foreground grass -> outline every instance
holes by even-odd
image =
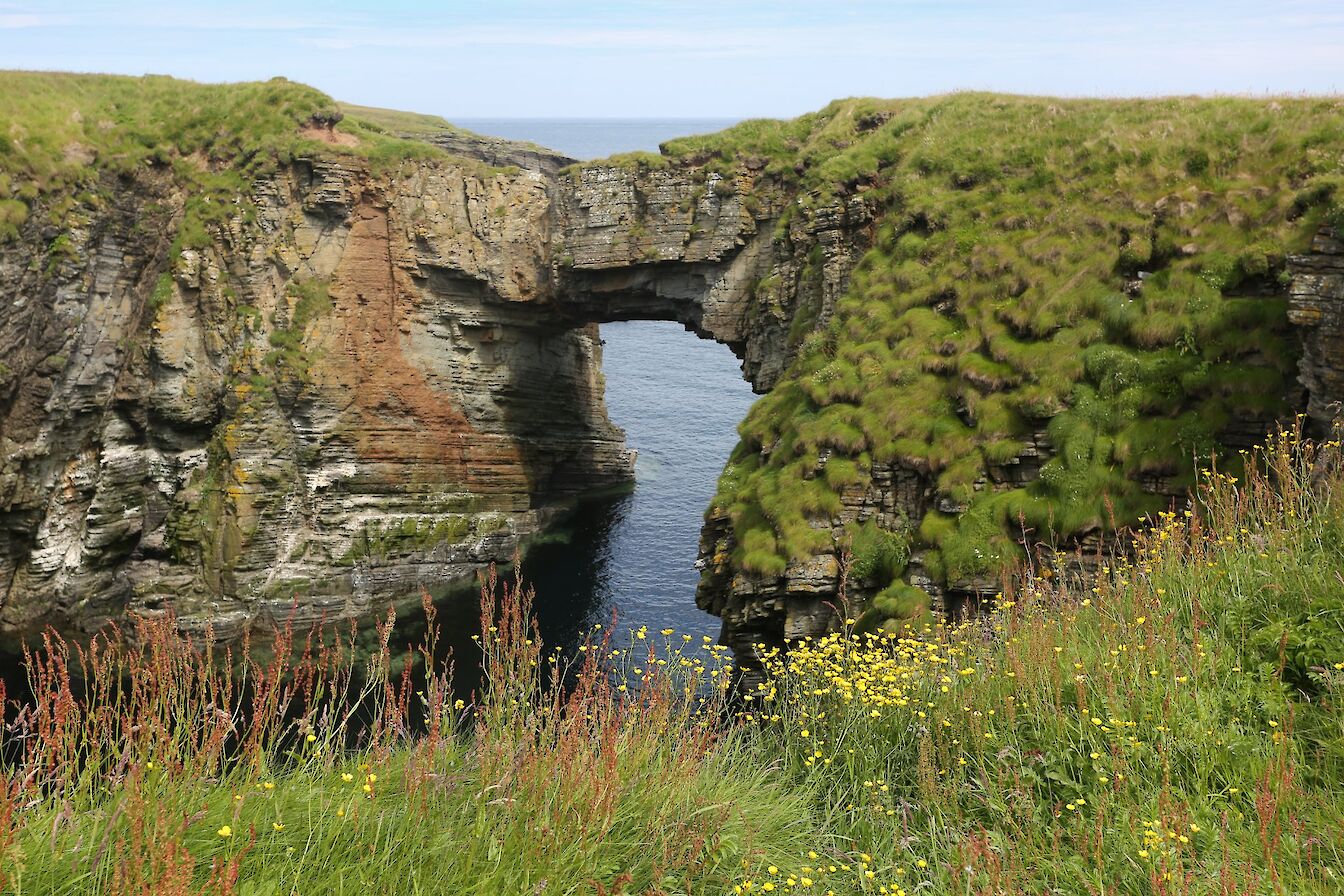
[[[499,611],[486,620],[484,647],[490,695],[474,707],[451,699],[446,674],[434,675],[421,687],[387,672],[387,653],[377,655],[366,677],[376,683],[356,694],[350,685],[352,666],[339,648],[281,644],[268,666],[249,661],[245,688],[235,692],[206,656],[162,626],[141,626],[136,649],[119,640],[95,646],[78,664],[106,683],[77,704],[70,692],[65,647],[52,641],[44,657],[33,657],[35,684],[43,699],[18,722],[27,761],[11,773],[0,816],[1,881],[14,893],[387,893],[696,892],[728,889],[745,864],[782,860],[802,848],[805,798],[788,792],[743,750],[736,736],[721,737],[714,708],[721,698],[697,694],[696,682],[726,679],[717,650],[686,651],[687,676],[664,674],[681,649],[638,653],[594,641],[569,693],[543,688],[541,670],[559,661],[528,634],[526,594],[503,585]],[[637,664],[638,695],[606,676],[599,656]],[[357,702],[367,719],[358,749],[343,749],[357,727],[340,713]],[[415,705],[429,729],[412,742],[405,735]]]
[[[802,844],[795,831],[805,806],[743,760],[719,756],[681,768],[687,759],[673,740],[656,745],[626,729],[599,748],[551,762],[520,754],[521,768],[486,768],[456,740],[441,744],[432,754],[422,748],[329,763],[314,759],[297,768],[242,771],[215,779],[183,778],[167,769],[143,767],[119,782],[118,794],[103,801],[67,801],[25,818],[25,829],[8,851],[9,893],[194,893],[200,891],[250,893],[503,893],[624,891],[623,881],[642,892],[721,892],[729,886],[748,855],[772,856],[781,863]]]
[[[871,868],[889,891],[1008,893],[1332,893],[1344,887],[1344,734],[1338,702],[1344,687],[1344,516],[1338,500],[1311,489],[1311,470],[1320,458],[1302,455],[1286,436],[1266,449],[1273,475],[1251,469],[1248,482],[1213,473],[1201,489],[1202,504],[1192,512],[1166,515],[1139,542],[1134,560],[1117,564],[1096,587],[1076,593],[1045,572],[1008,595],[994,615],[954,630],[934,628],[868,637],[837,635],[774,660],[776,675],[761,704],[773,736],[760,748],[783,763],[812,793],[821,824],[872,855]]]
[[[721,652],[694,650],[674,633],[632,632],[629,648],[591,642],[567,695],[544,687],[541,671],[557,660],[528,635],[526,594],[489,583],[484,643],[489,690],[473,707],[451,701],[444,673],[417,687],[378,657],[362,702],[373,719],[358,738],[339,710],[351,702],[350,665],[337,646],[277,650],[269,665],[254,661],[241,688],[213,674],[210,658],[160,625],[141,628],[141,648],[105,645],[84,658],[92,695],[75,701],[59,643],[29,659],[40,699],[6,735],[5,748],[23,755],[9,770],[0,815],[0,873],[11,893],[940,893],[1251,894],[1339,892],[1344,869],[1344,720],[1338,704],[1344,680],[1344,527],[1337,442],[1318,450],[1283,435],[1249,460],[1243,479],[1209,473],[1191,510],[1163,516],[1131,555],[1082,587],[1068,571],[1036,570],[1006,592],[995,613],[967,625],[867,634],[847,630],[773,658],[770,680],[740,702],[735,724],[723,725]],[[404,734],[417,706],[429,730],[416,740]]]

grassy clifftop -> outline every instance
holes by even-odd
[[[1285,255],[1302,250],[1324,220],[1344,221],[1344,119],[1338,99],[1176,99],[1103,101],[959,94],[912,101],[845,100],[793,121],[752,121],[715,135],[669,141],[664,156],[730,169],[745,160],[801,193],[775,234],[787,241],[789,218],[840,199],[859,197],[878,212],[868,251],[826,327],[795,326],[800,358],[778,387],[760,401],[740,428],[742,441],[722,476],[714,505],[734,521],[737,566],[758,574],[780,575],[789,563],[836,548],[825,521],[839,511],[842,491],[866,487],[875,464],[898,464],[928,473],[943,506],[892,535],[906,554],[923,545],[932,575],[952,583],[991,573],[1016,556],[1023,526],[1037,539],[1132,523],[1190,483],[1195,459],[1213,453],[1229,425],[1283,414],[1294,390],[1295,338],[1289,333],[1283,297]],[[1042,429],[1054,453],[1037,480],[1025,485],[995,484],[995,468],[1013,462]],[[903,615],[896,584],[885,615]]]
[[[1322,222],[1344,223],[1344,117],[1337,99],[1089,101],[961,94],[918,100],[844,100],[792,121],[751,121],[715,135],[675,139],[637,165],[694,164],[729,172],[749,163],[794,200],[774,232],[786,255],[801,221],[838,203],[860,201],[876,215],[849,289],[821,326],[818,307],[797,307],[789,335],[798,361],[741,426],[742,441],[720,480],[715,509],[733,520],[736,568],[767,576],[840,546],[830,525],[844,498],[870,486],[876,468],[902,466],[929,478],[939,498],[890,532],[851,532],[862,566],[880,572],[878,609],[889,618],[918,610],[918,597],[902,584],[904,559],[919,554],[927,572],[950,584],[984,579],[1015,558],[1025,529],[1033,540],[1064,538],[1135,521],[1190,484],[1194,463],[1240,432],[1292,409],[1297,348],[1282,300],[1285,255],[1303,248]],[[344,153],[388,164],[410,157],[447,155],[426,140],[462,134],[440,118],[340,105],[316,90],[280,79],[252,84],[206,85],[168,79],[0,71],[0,242],[13,238],[36,212],[46,216],[52,252],[61,247],[61,229],[92,216],[115,193],[108,176],[157,171],[186,188],[176,248],[205,246],[213,230],[247,210],[251,181],[300,153]],[[1019,456],[1044,444],[1049,458],[1037,477],[1012,474]],[[806,278],[825,262],[825,248],[800,246]],[[781,285],[761,282],[757,294],[777,293]]]
[[[237,210],[235,201],[255,179],[300,154],[343,153],[369,159],[373,164],[390,164],[405,158],[447,155],[425,142],[389,136],[379,117],[399,114],[361,108],[347,115],[337,103],[316,89],[279,78],[253,83],[203,84],[160,76],[134,77],[33,72],[0,71],[0,184],[0,243],[12,238],[39,205],[54,226],[68,225],[75,216],[106,201],[104,175],[128,175],[147,169],[166,171],[191,190],[181,240],[198,244],[206,238],[204,227]]]

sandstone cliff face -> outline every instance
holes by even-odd
[[[122,186],[119,205],[91,214],[88,227],[69,235],[69,250],[47,261],[39,248],[55,236],[35,229],[0,252],[0,278],[6,292],[0,332],[6,346],[0,428],[0,625],[11,630],[51,621],[91,628],[110,618],[175,609],[184,625],[231,635],[263,616],[358,616],[389,596],[462,579],[483,563],[504,559],[579,493],[629,480],[632,460],[602,407],[599,345],[595,326],[562,324],[534,309],[550,297],[552,202],[546,179],[536,172],[492,173],[472,164],[416,163],[377,178],[359,163],[311,158],[255,186],[248,208],[205,249],[185,251],[170,265],[168,244],[183,202],[165,177]]]
[[[793,197],[748,165],[732,178],[691,165],[665,169],[598,165],[570,169],[561,181],[557,236],[557,300],[561,314],[575,322],[638,319],[676,320],[699,335],[728,345],[743,362],[744,375],[758,393],[770,390],[791,361],[803,332],[789,332],[799,308],[810,308],[809,324],[819,325],[827,319],[869,237],[873,214],[860,198],[805,214],[780,233],[776,222]]]
[[[1302,331],[1304,352],[1299,365],[1301,381],[1308,393],[1306,412],[1319,433],[1329,432],[1332,425],[1344,415],[1341,403],[1344,399],[1344,238],[1330,230],[1323,230],[1314,240],[1311,252],[1289,258],[1289,269],[1292,276],[1290,289],[1289,317]]]
[[[40,247],[56,237],[35,227],[0,253],[7,302],[0,330],[14,350],[5,368],[0,480],[0,624],[11,631],[51,622],[88,628],[125,615],[176,611],[183,625],[235,636],[256,619],[363,616],[391,596],[467,579],[482,564],[504,560],[584,493],[630,481],[632,460],[603,406],[597,321],[667,318],[732,347],[757,391],[768,391],[788,364],[803,333],[792,323],[802,307],[812,325],[826,320],[868,238],[873,212],[858,198],[797,217],[782,233],[775,222],[791,197],[747,166],[733,179],[690,165],[665,169],[597,164],[559,171],[560,159],[491,142],[486,160],[527,167],[491,173],[472,163],[417,162],[375,177],[363,163],[335,158],[304,159],[254,186],[246,208],[206,248],[169,252],[184,200],[166,176],[120,185],[121,204],[98,212],[45,267]]]

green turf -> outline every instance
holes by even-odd
[[[1209,458],[1229,421],[1288,414],[1298,349],[1285,315],[1285,256],[1305,249],[1315,231],[1344,208],[1344,121],[1338,99],[1240,99],[1066,100],[969,93],[914,100],[845,100],[793,121],[751,121],[715,135],[668,141],[664,153],[727,170],[755,157],[778,186],[800,193],[785,218],[856,195],[877,211],[872,243],[822,334],[794,327],[799,359],[740,427],[742,443],[713,503],[733,520],[739,567],[768,576],[828,545],[807,522],[834,512],[835,502],[820,492],[864,484],[874,462],[929,470],[941,497],[970,508],[964,516],[918,527],[929,565],[948,579],[993,572],[1020,554],[1014,545],[1024,524],[1040,538],[1066,539],[1091,529],[1131,524],[1166,500],[1143,491],[1140,476],[1163,476],[1172,489],[1188,485],[1196,458]],[[1034,484],[1002,493],[989,482],[989,466],[1013,461],[1028,436],[1046,430],[1057,452]],[[843,476],[812,478],[821,449],[846,457]]]

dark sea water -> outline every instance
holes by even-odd
[[[636,485],[631,494],[586,505],[573,522],[571,541],[535,547],[524,562],[524,577],[535,585],[543,636],[563,645],[573,643],[581,630],[610,621],[614,610],[622,628],[646,625],[652,630],[672,628],[683,634],[717,636],[718,620],[697,609],[694,600],[698,573],[694,567],[703,513],[715,491],[719,474],[737,440],[736,425],[745,415],[754,397],[741,375],[737,360],[725,346],[702,340],[670,322],[627,322],[602,325],[607,404],[611,418],[626,430],[628,444],[637,450]]]

